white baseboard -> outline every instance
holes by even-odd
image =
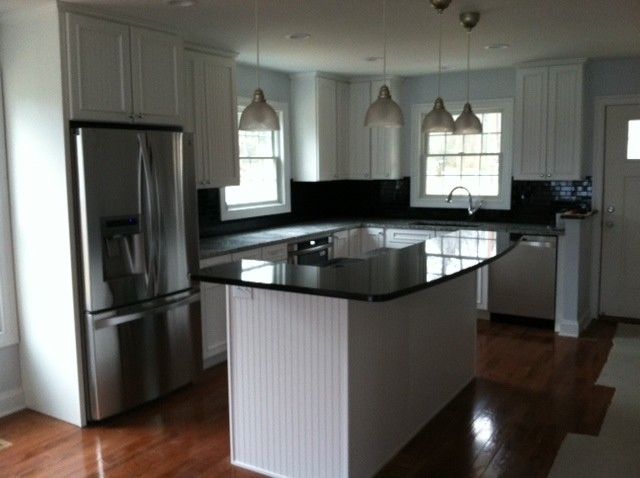
[[[16,389],[0,393],[0,417],[8,415],[21,410],[25,408],[24,394],[21,388]]]
[[[223,351],[209,357],[205,358],[203,361],[203,370],[205,370],[221,363],[225,362],[227,359],[227,354],[226,350]]]

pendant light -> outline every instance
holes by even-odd
[[[255,0],[255,20],[256,42],[256,53],[257,57],[256,66],[256,79],[257,87],[255,91],[251,102],[243,111],[240,120],[239,129],[249,131],[276,131],[280,129],[280,122],[277,114],[271,106],[266,101],[263,90],[260,87],[260,64],[258,0]]]
[[[481,134],[483,130],[481,121],[473,112],[470,102],[470,44],[471,32],[478,22],[481,15],[477,12],[465,12],[460,14],[460,21],[462,25],[467,31],[467,60],[466,83],[466,101],[462,114],[455,120],[455,134]]]
[[[386,10],[386,0],[382,0],[383,32],[384,39],[383,68],[383,85],[380,89],[378,99],[372,103],[366,113],[365,122],[365,127],[375,127],[398,128],[404,126],[404,120],[402,111],[398,104],[392,99],[390,91],[387,85],[386,67],[387,47]]]
[[[439,35],[438,68],[438,77],[437,90],[438,96],[435,102],[433,110],[423,119],[422,128],[423,133],[453,133],[455,128],[453,117],[446,109],[443,100],[440,95],[442,66],[442,15],[444,11],[449,5],[452,0],[430,0],[432,5],[437,11],[440,16]]]

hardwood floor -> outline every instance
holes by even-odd
[[[594,385],[611,347],[616,324],[597,322],[579,340],[557,337],[550,331],[479,321],[477,378],[428,424],[378,475],[382,477],[427,477],[488,476],[543,477],[547,475],[562,440],[568,432],[597,435],[614,389]],[[80,429],[27,410],[0,420],[0,438],[12,442],[12,446],[0,452],[0,477],[27,476],[103,476],[254,477],[258,475],[231,466],[229,462],[229,438],[226,377],[226,365],[208,370],[201,381],[170,396],[90,428]]]

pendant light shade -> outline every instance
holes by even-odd
[[[384,84],[380,89],[378,98],[369,108],[365,117],[365,126],[372,127],[378,127],[396,128],[404,126],[404,119],[402,111],[398,104],[392,98],[388,87]]]
[[[470,69],[470,40],[471,32],[478,22],[480,15],[478,12],[465,12],[460,14],[460,22],[467,31],[467,57],[466,86],[467,92],[466,96],[467,100],[462,113],[455,121],[455,134],[481,134],[483,130],[482,124],[478,117],[473,112],[469,99],[470,95],[469,91],[470,83],[469,73]]]
[[[242,112],[239,124],[239,129],[249,131],[276,131],[280,129],[280,123],[278,115],[275,111],[266,101],[264,93],[260,86],[260,62],[259,33],[258,0],[255,0],[255,19],[256,41],[256,53],[257,57],[256,66],[256,79],[257,87],[255,91],[251,102]]]
[[[443,99],[440,95],[442,64],[442,18],[440,19],[439,34],[438,67],[438,96],[435,101],[433,110],[424,118],[422,125],[422,132],[426,134],[433,133],[453,133],[455,128],[453,117],[445,108]],[[431,3],[441,17],[444,11],[450,5],[450,0],[431,0]]]
[[[467,102],[464,106],[462,114],[456,119],[455,124],[455,134],[481,134],[483,130],[482,124],[478,117],[474,113],[470,104]]]
[[[450,133],[454,131],[455,125],[452,115],[446,110],[442,98],[438,97],[435,102],[434,107],[425,117],[422,124],[422,131],[425,133]]]
[[[255,89],[252,101],[243,111],[240,120],[239,129],[249,131],[276,131],[280,129],[279,118],[275,110],[266,102],[262,88]]]
[[[385,83],[380,89],[377,100],[371,104],[365,115],[365,127],[374,127],[397,128],[404,126],[404,119],[402,111],[399,105],[393,100],[388,86]],[[383,0],[383,29],[384,43],[383,66],[383,78],[386,83],[386,55],[387,45],[386,22],[386,0]]]

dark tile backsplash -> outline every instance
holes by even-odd
[[[295,221],[347,217],[401,218],[443,220],[470,220],[465,210],[458,210],[431,208],[410,208],[410,181],[408,177],[400,180],[356,181],[349,180],[314,183],[292,182],[292,213],[232,221],[220,221],[220,203],[218,189],[198,190],[200,236],[205,237],[233,233],[288,224]],[[554,223],[556,212],[571,208],[590,209],[592,191],[591,178],[581,181],[512,181],[512,208],[508,211],[482,209],[473,217],[474,221],[496,221],[547,224]]]

